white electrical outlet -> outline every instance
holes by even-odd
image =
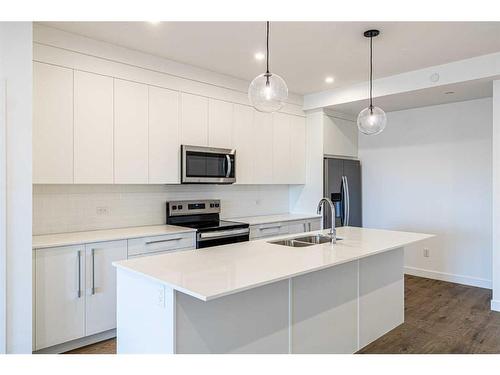
[[[429,248],[424,248],[423,251],[423,255],[424,257],[428,257],[430,256],[430,252]]]
[[[100,216],[110,215],[109,214],[110,210],[109,207],[97,207],[96,210],[96,214]]]

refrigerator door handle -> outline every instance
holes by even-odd
[[[346,222],[345,226],[349,226],[350,212],[350,206],[349,187],[348,180],[347,176],[344,176],[345,182],[346,197],[347,205]]]
[[[341,190],[342,198],[341,196],[342,201],[341,224],[342,226],[346,225],[347,213],[347,206],[346,187],[345,176],[342,176],[341,185]]]

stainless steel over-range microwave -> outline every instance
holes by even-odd
[[[181,183],[186,184],[233,184],[236,180],[236,151],[233,149],[229,149],[183,145],[181,147]]]

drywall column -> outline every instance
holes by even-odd
[[[0,284],[4,289],[0,294],[6,297],[0,305],[6,315],[1,323],[6,332],[3,344],[7,353],[31,353],[32,349],[32,198],[32,47],[32,22],[0,22],[0,78],[5,84],[3,121],[5,146],[1,150],[0,160],[4,163],[5,173],[0,185],[4,187],[4,219],[0,221],[2,227],[6,261],[0,273],[3,283]]]
[[[316,111],[312,111],[306,114],[306,184],[299,186],[290,186],[290,212],[305,213],[315,213],[317,205],[323,194],[323,128],[324,124],[323,119],[324,114],[322,109]]]
[[[493,158],[492,167],[493,178],[492,179],[493,184],[492,205],[492,236],[492,279],[493,297],[491,303],[491,310],[500,311],[500,80],[493,81],[493,93],[492,108],[493,112],[492,141],[492,154]]]

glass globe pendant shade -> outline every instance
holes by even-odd
[[[357,123],[359,131],[364,134],[369,135],[376,135],[382,132],[385,127],[387,122],[387,118],[385,112],[381,108],[373,106],[374,107],[368,107],[362,110],[359,114],[357,118]]]
[[[248,92],[248,96],[251,104],[259,111],[268,113],[280,110],[283,106],[285,101],[288,97],[288,89],[286,83],[279,75],[271,73],[263,73],[255,78],[250,84]]]

